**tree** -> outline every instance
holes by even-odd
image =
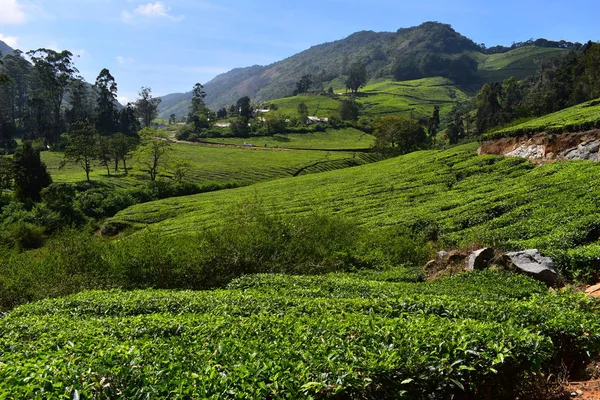
[[[37,202],[41,199],[40,194],[43,188],[48,186],[53,182],[47,171],[46,166],[41,160],[39,150],[35,149],[31,142],[27,141],[23,143],[22,147],[18,148],[14,156],[14,194],[17,200],[24,203]]]
[[[118,131],[129,137],[138,137],[138,132],[140,129],[140,123],[138,118],[137,118],[135,106],[129,103],[119,112],[119,129]]]
[[[205,104],[204,99],[206,97],[206,93],[202,84],[196,83],[193,88],[192,93],[192,99],[189,108],[188,118],[188,122],[193,122],[194,118],[199,116],[201,114],[205,115],[208,110]]]
[[[4,190],[8,190],[12,188],[12,185],[14,173],[14,164],[12,159],[5,157],[0,157],[0,196]]]
[[[361,62],[354,62],[350,67],[348,73],[348,77],[345,83],[347,88],[351,90],[356,94],[360,88],[361,88],[366,84],[367,80],[367,73],[365,65]]]
[[[90,97],[88,89],[82,81],[77,80],[72,83],[70,92],[71,96],[71,109],[66,112],[67,122],[72,126],[78,121],[87,123],[91,122],[93,112],[93,108],[89,107]]]
[[[123,161],[123,168],[126,175],[128,173],[127,166],[127,160],[138,145],[136,138],[126,135],[122,133],[118,133],[109,138],[109,147],[115,164],[114,168],[115,172],[119,170],[118,165],[119,161]]]
[[[376,138],[375,143],[375,147],[381,151],[390,151],[396,153],[404,154],[424,147],[427,143],[427,136],[424,129],[417,121],[399,116],[387,116],[379,119],[375,124],[375,129],[374,134]]]
[[[155,129],[149,128],[145,128],[140,132],[141,142],[137,155],[138,157],[138,161],[143,167],[145,172],[149,173],[150,179],[151,181],[155,181],[161,169],[167,162],[169,152],[172,150],[171,143],[167,137]]]
[[[310,74],[306,74],[308,75],[303,75],[300,80],[296,83],[296,89],[294,93],[295,94],[300,94],[307,93],[310,89],[313,83],[313,76]]]
[[[217,118],[219,119],[223,119],[227,118],[228,114],[227,109],[224,107],[223,107],[217,111]]]
[[[236,107],[237,107],[239,116],[244,118],[249,119],[252,117],[252,109],[250,99],[248,96],[244,96],[241,98],[237,100]]]
[[[342,120],[348,121],[352,121],[357,119],[359,114],[359,108],[357,102],[352,99],[345,99],[340,102],[339,113]]]
[[[43,99],[50,108],[52,119],[52,124],[51,128],[44,137],[46,143],[55,143],[60,136],[62,127],[61,122],[61,108],[64,97],[67,92],[72,80],[75,79],[75,74],[79,72],[74,66],[72,59],[73,54],[68,51],[57,52],[49,49],[40,48],[40,49],[28,52],[34,65],[33,69],[36,82],[35,89],[35,95],[39,98]]]
[[[504,123],[507,119],[505,115],[505,112],[500,103],[503,95],[502,90],[502,85],[498,83],[485,84],[476,96],[476,105],[477,109],[476,114],[477,133],[482,134],[489,129]]]
[[[464,138],[466,133],[465,130],[464,125],[462,108],[460,104],[455,104],[451,111],[447,116],[448,122],[446,130],[446,135],[450,144],[457,144],[460,139]]]
[[[435,136],[439,130],[440,122],[440,107],[436,105],[434,109],[433,113],[428,122],[428,136],[431,138],[435,137]]]
[[[308,109],[307,105],[303,102],[302,102],[297,106],[298,117],[301,124],[306,124],[308,121]]]
[[[98,160],[100,156],[99,143],[98,145],[99,136],[94,127],[85,123],[77,122],[73,128],[70,135],[71,141],[70,145],[66,148],[63,161],[61,163],[61,168],[69,162],[72,162],[80,165],[84,170],[86,174],[86,180],[90,183],[90,179],[89,175],[92,170],[92,165],[93,161]]]
[[[153,120],[157,117],[158,113],[158,107],[162,99],[152,97],[151,90],[149,87],[142,87],[139,93],[140,98],[135,102],[135,109],[138,115],[141,119],[142,127],[147,128],[151,126]]]
[[[117,83],[107,68],[102,69],[97,78],[94,87],[96,94],[96,116],[95,125],[96,129],[101,135],[108,136],[117,132],[118,128],[118,111],[116,106],[117,98]]]
[[[176,120],[176,114],[172,113],[169,118],[169,125],[175,124]]]

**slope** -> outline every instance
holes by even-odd
[[[0,53],[3,56],[13,52],[14,50],[4,42],[0,40]]]
[[[565,273],[597,274],[600,245],[597,241],[600,216],[600,195],[595,184],[600,178],[600,164],[588,162],[555,163],[537,167],[525,160],[492,156],[477,157],[477,143],[443,151],[423,151],[361,167],[262,183],[250,187],[155,202],[132,207],[117,214],[109,223],[117,223],[139,228],[151,225],[154,232],[165,234],[179,234],[217,225],[242,202],[257,197],[275,213],[287,215],[303,215],[318,212],[347,216],[370,228],[392,225],[401,225],[429,238],[437,239],[451,246],[475,243],[499,246],[511,249],[537,248],[554,255]]]
[[[391,32],[364,31],[355,33],[344,39],[315,46],[279,62],[266,66],[254,66],[246,68],[238,68],[218,76],[205,85],[207,106],[216,109],[233,104],[238,98],[247,95],[256,103],[292,95],[296,83],[302,75],[311,74],[317,90],[327,89],[330,85],[340,90],[349,65],[355,61],[361,61],[366,65],[369,79],[377,79],[394,77],[399,81],[438,76],[444,76],[457,80],[476,89],[478,85],[490,80],[501,80],[513,75],[523,78],[535,71],[534,59],[551,56],[565,49],[528,46],[515,49],[506,49],[500,54],[486,54],[484,48],[456,32],[449,25],[427,22],[419,26]],[[173,107],[170,94],[161,108],[161,118],[168,118],[171,112],[182,117],[187,111],[187,103],[191,98],[191,91],[184,98],[177,96],[178,107]],[[467,63],[450,65],[462,56],[466,57]],[[470,58],[475,60],[475,69],[471,70]]]

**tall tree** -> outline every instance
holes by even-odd
[[[50,185],[53,181],[47,171],[46,166],[41,160],[39,150],[35,149],[31,142],[27,141],[15,152],[14,159],[14,194],[17,200],[24,203],[36,202],[40,201],[42,189]]]
[[[198,117],[200,114],[206,114],[207,108],[205,104],[204,99],[206,97],[206,93],[202,84],[196,83],[193,88],[192,93],[192,97],[188,112],[188,122],[192,122],[194,117]]]
[[[238,111],[239,116],[244,117],[242,118],[250,119],[252,116],[252,110],[250,98],[248,96],[244,96],[237,100],[236,106]]]
[[[61,164],[61,169],[67,162],[72,162],[81,166],[84,170],[86,174],[86,180],[90,183],[90,173],[92,170],[92,166],[94,161],[99,159],[99,143],[98,145],[99,136],[94,127],[82,122],[77,122],[73,128],[70,135],[71,139],[71,143],[66,149],[64,153],[64,158]]]
[[[102,69],[97,78],[94,87],[96,94],[96,116],[95,125],[98,132],[102,135],[107,136],[116,133],[118,129],[118,111],[116,106],[117,98],[117,83],[107,68]]]
[[[132,103],[128,103],[119,113],[119,132],[123,133],[125,136],[138,138],[138,131],[141,129],[140,122],[137,116],[135,107]]]
[[[366,66],[361,62],[354,62],[350,67],[348,73],[348,77],[345,83],[347,88],[351,90],[356,94],[360,88],[366,84],[367,80],[367,75]]]
[[[158,107],[162,99],[152,97],[152,93],[150,87],[142,87],[139,93],[140,98],[135,102],[135,109],[138,115],[141,119],[142,127],[146,128],[151,126],[153,120],[157,117],[158,113]]]
[[[61,108],[64,97],[67,92],[71,82],[79,71],[75,67],[72,60],[73,54],[68,51],[57,52],[53,50],[41,48],[40,49],[28,52],[34,65],[33,69],[36,82],[35,92],[36,97],[43,99],[50,108],[52,117],[52,124],[51,128],[44,137],[46,143],[55,143],[58,139],[61,133],[63,127],[61,123]]]
[[[476,114],[476,120],[477,132],[481,134],[493,127],[500,125],[506,121],[505,111],[501,105],[501,101],[503,94],[502,85],[498,83],[485,84],[476,96],[476,105],[477,109]]]
[[[436,105],[435,107],[434,105],[434,110],[432,115],[429,119],[428,124],[428,134],[430,138],[436,137],[435,136],[439,130],[440,122],[440,107]]]
[[[77,122],[84,122],[89,123],[93,113],[89,106],[90,103],[89,98],[89,92],[85,83],[79,80],[76,80],[72,82],[70,93],[71,95],[71,108],[66,113],[67,123],[71,126]]]

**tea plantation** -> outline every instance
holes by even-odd
[[[162,234],[177,235],[217,226],[242,202],[257,198],[276,215],[307,215],[318,212],[348,217],[369,229],[395,225],[407,227],[417,236],[436,241],[440,248],[476,244],[495,246],[509,250],[537,248],[553,257],[567,278],[594,280],[600,270],[600,247],[598,240],[600,229],[600,192],[597,185],[600,180],[600,164],[582,161],[535,166],[526,160],[496,156],[476,156],[477,143],[440,151],[424,151],[356,168],[262,183],[250,187],[153,202],[132,207],[118,214],[106,224],[119,224],[137,229],[149,228]]]
[[[597,128],[600,128],[600,99],[595,100],[580,104],[551,114],[509,127],[501,129],[489,133],[484,137],[487,139],[496,139],[506,137],[515,137],[519,136],[545,132],[549,134],[554,134],[568,132],[580,132]]]
[[[389,281],[390,274],[334,274],[317,277],[302,277],[283,275],[252,275],[233,281],[227,289],[201,292],[177,291],[90,292],[21,306],[0,321],[0,398],[71,398],[176,398],[181,399],[214,398],[404,398],[411,399],[454,398],[484,398],[513,399],[542,387],[553,367],[562,364],[574,371],[600,349],[600,324],[598,303],[570,291],[555,293],[526,277],[490,272],[476,273],[428,282],[413,282],[414,274],[400,271]]]

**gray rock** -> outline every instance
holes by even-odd
[[[447,258],[449,254],[448,252],[442,250],[442,251],[437,252],[436,256],[436,260],[441,261]]]
[[[501,264],[506,267],[527,274],[535,279],[545,283],[549,286],[559,286],[562,282],[558,272],[555,270],[553,261],[551,258],[542,256],[539,251],[534,249],[535,250],[529,250],[507,253],[501,257]]]
[[[531,145],[523,144],[512,151],[506,154],[506,156],[511,157],[533,158],[536,159],[543,158],[544,156],[545,150],[543,145],[534,145],[536,144]]]
[[[468,260],[468,266],[469,270],[480,270],[484,269],[488,267],[490,262],[494,257],[494,249],[490,248],[485,248],[472,252]]]

